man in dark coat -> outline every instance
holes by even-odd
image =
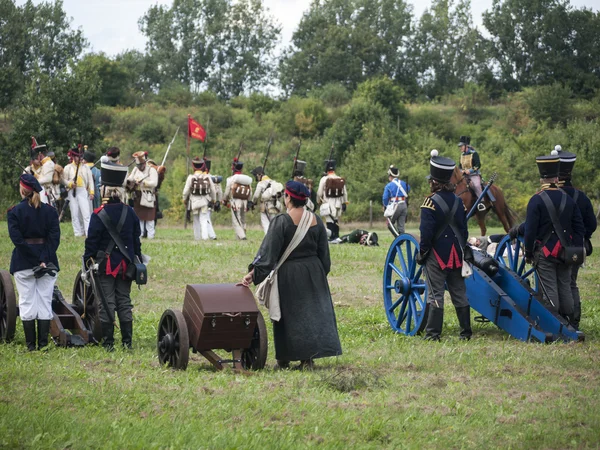
[[[123,184],[127,175],[127,167],[104,160],[101,164],[101,190],[103,204],[95,210],[91,217],[89,230],[85,245],[84,262],[88,265],[98,264],[95,274],[99,293],[103,298],[99,299],[102,333],[104,338],[103,345],[107,350],[112,351],[114,344],[115,309],[119,319],[123,347],[130,348],[132,344],[132,305],[130,297],[132,279],[126,276],[127,268],[138,257],[141,261],[140,222],[133,209],[122,202]],[[119,248],[114,241],[104,223],[102,217],[107,218],[117,230],[126,249]]]
[[[559,187],[571,197],[577,205],[581,213],[585,230],[584,235],[587,256],[591,254],[592,250],[591,237],[597,227],[597,220],[590,199],[581,191],[572,185],[572,172],[576,159],[576,155],[572,153],[560,151],[559,154],[560,163],[559,170]],[[572,324],[578,329],[581,318],[581,301],[577,281],[580,265],[574,265],[571,269],[571,288],[574,305],[574,310]]]
[[[573,298],[571,290],[571,267],[560,260],[562,245],[554,228],[550,213],[544,201],[543,196],[548,196],[555,209],[559,222],[565,233],[573,245],[583,245],[583,238],[585,231],[580,211],[572,198],[558,188],[558,178],[560,161],[556,151],[553,151],[553,155],[536,157],[536,161],[540,175],[541,190],[532,197],[528,203],[524,234],[525,259],[535,265],[544,296],[554,310],[571,322],[573,318],[574,310]]]
[[[425,275],[428,281],[428,303],[429,313],[426,328],[426,339],[436,341],[440,340],[443,322],[445,284],[447,287],[456,310],[461,329],[460,338],[469,340],[472,334],[470,319],[470,308],[466,294],[466,286],[462,276],[463,254],[468,232],[465,207],[461,199],[454,195],[455,186],[449,182],[456,164],[448,158],[438,156],[437,150],[431,151],[429,182],[432,194],[426,198],[421,207],[420,238],[420,250],[416,260],[421,265],[425,264]]]

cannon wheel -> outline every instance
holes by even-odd
[[[409,336],[413,336],[422,331],[426,325],[427,309],[427,285],[422,277],[423,267],[416,264],[416,256],[419,249],[418,243],[412,235],[402,234],[394,240],[388,251],[384,269],[383,282],[383,297],[386,316],[391,326],[395,331]]]
[[[0,342],[10,342],[14,337],[16,325],[17,312],[16,297],[14,288],[10,274],[4,270],[0,270]]]
[[[497,261],[515,273],[533,290],[537,292],[539,283],[538,275],[533,266],[526,263],[524,253],[524,241],[522,237],[518,236],[515,241],[514,248],[511,244],[510,236],[506,235],[498,244],[494,257]]]
[[[268,349],[268,343],[267,330],[263,316],[259,310],[257,318],[257,322],[251,344],[251,347],[242,351],[241,359],[242,361],[242,367],[245,369],[259,370],[264,368],[266,364]]]
[[[76,276],[73,289],[72,303],[78,313],[82,316],[82,320],[87,330],[92,332],[94,338],[98,343],[102,338],[102,330],[99,311],[99,301],[94,294],[92,287],[85,284],[81,278],[81,269]],[[84,308],[84,297],[85,299],[85,311]]]
[[[159,322],[157,337],[157,344],[158,356],[160,364],[174,369],[183,370],[187,368],[189,356],[189,338],[187,326],[182,311],[167,309],[163,314]]]

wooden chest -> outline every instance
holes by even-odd
[[[245,287],[228,284],[215,284],[211,285],[187,285],[184,299],[183,314],[188,329],[190,345],[197,351],[220,349],[228,350],[249,348],[252,340],[257,322],[258,309],[251,290]]]

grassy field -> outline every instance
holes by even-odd
[[[143,251],[154,258],[149,267],[151,282],[140,290],[134,289],[134,350],[109,353],[98,347],[75,349],[53,348],[46,353],[27,353],[19,320],[15,342],[0,346],[0,448],[11,448],[331,448],[598,448],[600,444],[600,262],[597,250],[580,273],[585,343],[544,345],[518,342],[490,324],[474,324],[474,338],[469,342],[458,341],[458,323],[452,307],[447,308],[442,343],[432,343],[395,334],[387,323],[382,305],[381,283],[384,260],[392,236],[380,228],[381,246],[373,249],[354,245],[331,246],[333,267],[329,277],[344,354],[337,359],[317,360],[317,370],[309,373],[271,370],[275,360],[271,341],[267,369],[248,376],[216,371],[201,357],[191,353],[187,372],[174,372],[159,366],[156,355],[156,326],[165,308],[181,308],[186,283],[233,283],[241,280],[263,237],[258,228],[250,230],[247,242],[236,241],[232,229],[217,229],[219,240],[206,243],[193,242],[191,230],[159,228],[154,242],[143,241]],[[70,224],[65,224],[59,254],[61,269],[58,284],[66,298],[70,297],[84,242],[72,236]],[[0,268],[8,269],[11,247],[5,223],[0,223]]]

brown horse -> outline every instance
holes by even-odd
[[[518,219],[516,214],[513,210],[509,208],[505,200],[503,192],[497,185],[493,184],[489,190],[495,198],[493,205],[487,196],[481,202],[487,207],[482,211],[477,210],[475,214],[481,231],[481,235],[485,237],[487,230],[485,223],[485,217],[489,210],[493,209],[501,222],[507,234],[509,229],[515,225]],[[459,168],[455,167],[454,172],[451,178],[451,182],[456,185],[456,189],[455,194],[462,199],[468,213],[477,199],[476,195],[472,192],[467,183],[467,180]],[[482,190],[486,187],[482,184]]]

